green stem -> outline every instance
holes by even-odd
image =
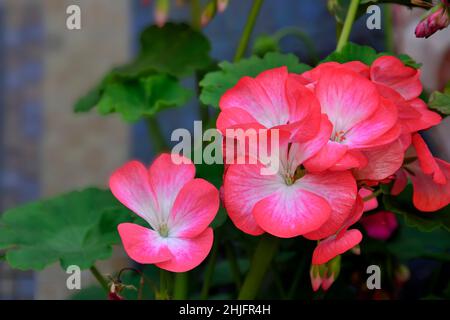
[[[265,234],[261,238],[253,256],[250,266],[249,270],[243,284],[238,297],[239,300],[254,299],[261,285],[272,259],[275,255],[277,251],[279,244],[279,238],[275,237]]]
[[[138,300],[142,300],[143,298],[143,291],[145,283],[145,280],[143,274],[142,274],[140,278],[139,286],[138,290],[138,294],[137,298]]]
[[[94,265],[90,267],[90,270],[92,274],[105,291],[109,292],[108,283],[108,282],[99,271],[96,267],[95,265]]]
[[[306,48],[309,57],[311,61],[315,64],[319,61],[319,58],[318,53],[313,42],[307,34],[300,29],[296,27],[286,27],[276,32],[274,36],[274,39],[278,42],[283,38],[287,36],[293,36],[297,38],[301,41],[302,41]]]
[[[351,0],[351,2],[345,19],[343,28],[339,38],[337,46],[336,51],[341,51],[343,47],[347,44],[349,38],[353,23],[354,23],[358,8],[360,0]]]
[[[174,300],[185,300],[187,299],[188,279],[188,274],[189,273],[186,272],[182,273],[178,273],[175,275],[174,292]]]
[[[200,0],[191,0],[191,24],[193,28],[197,30],[201,29],[201,4]]]
[[[218,251],[219,243],[219,234],[217,234],[215,238],[215,239],[209,260],[205,272],[204,280],[203,285],[200,296],[202,300],[204,300],[208,299],[210,285],[211,285],[214,274]]]
[[[386,4],[384,8],[384,19],[385,39],[385,44],[386,50],[392,53],[394,53],[395,48],[394,47],[394,37],[393,24],[392,7],[390,4]]]
[[[288,297],[288,299],[293,299],[297,288],[300,281],[302,275],[304,271],[306,263],[306,259],[302,259],[299,267],[298,267],[296,272],[293,278],[292,284],[289,290]]]
[[[166,271],[167,270],[160,269],[160,285],[159,294],[157,298],[159,300],[168,300],[170,297],[170,289],[171,285],[170,284],[171,280],[171,276],[170,272]]]
[[[239,61],[243,56],[247,48],[251,34],[253,30],[255,23],[264,0],[254,0],[253,5],[250,12],[239,43],[236,52],[234,59],[235,62]]]
[[[230,267],[231,272],[233,276],[237,290],[240,290],[242,284],[241,281],[241,275],[239,265],[234,251],[232,246],[231,246],[230,242],[226,242],[225,245],[226,254]]]
[[[379,189],[375,191],[371,194],[367,196],[362,199],[364,203],[365,202],[368,201],[374,198],[375,198],[383,192],[381,191],[383,190]]]
[[[150,138],[153,143],[156,153],[160,153],[161,152],[169,149],[165,141],[165,139],[157,119],[153,116],[146,118],[147,126]]]
[[[336,21],[336,39],[339,39],[341,35],[343,27],[343,26],[342,22]]]
[[[204,104],[199,100],[199,109],[200,119],[202,122],[204,126],[209,126],[210,117],[209,112],[208,106]],[[195,78],[196,84],[196,88],[197,96],[200,96],[201,90],[200,86],[199,85],[200,80],[204,77],[205,73],[196,72]]]

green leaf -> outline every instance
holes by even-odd
[[[395,55],[387,52],[377,53],[376,50],[368,46],[359,45],[349,42],[344,47],[340,52],[335,51],[328,56],[320,62],[328,62],[333,61],[337,62],[342,63],[353,61],[361,61],[367,65],[371,65],[378,57],[388,55]],[[421,64],[416,63],[412,58],[405,54],[397,55],[397,57],[406,65],[417,69],[420,68]]]
[[[278,39],[276,39],[276,37],[269,35],[264,34],[255,38],[253,45],[252,52],[256,55],[261,57],[268,53],[269,52],[279,52],[280,48],[278,43]]]
[[[141,36],[141,42],[140,52],[137,58],[131,64],[115,69],[116,73],[122,76],[135,78],[152,72],[166,73],[176,77],[184,76],[192,74],[196,71],[207,67],[212,62],[209,56],[210,46],[208,39],[201,33],[194,30],[186,24],[179,24],[167,23],[163,27],[151,26],[144,30]]]
[[[449,252],[450,248],[450,239],[447,231],[442,229],[437,229],[431,232],[422,232],[415,228],[408,226],[407,222],[400,221],[400,226],[398,230],[398,234],[391,240],[387,242],[387,249],[399,259],[405,262],[414,258],[429,258],[444,261],[450,261],[450,256]]]
[[[145,116],[151,116],[163,109],[176,106],[180,106],[186,103],[191,97],[191,92],[179,85],[178,81],[174,78],[163,74],[154,74],[135,80],[116,80],[106,84],[101,98],[98,104],[98,111],[102,114],[109,114],[115,112],[120,113],[126,121],[136,121]]]
[[[437,110],[440,113],[444,115],[449,115],[450,113],[450,82],[448,82],[443,92],[436,91],[431,94],[428,105],[431,109]]]
[[[6,261],[14,268],[25,270],[40,270],[58,260],[64,269],[71,265],[78,265],[81,269],[86,269],[93,265],[96,260],[109,258],[112,251],[111,246],[119,242],[119,237],[117,233],[117,225],[122,222],[132,221],[133,217],[128,210],[119,203],[109,191],[93,188],[89,188],[82,191],[74,191],[48,200],[44,200],[32,203],[6,211],[0,219],[0,248],[6,249]]]
[[[441,228],[450,231],[450,206],[447,206],[438,211],[432,212],[423,212],[418,210],[413,206],[412,202],[413,190],[412,185],[409,184],[402,193],[397,196],[387,195],[383,195],[383,202],[386,210],[402,215],[405,221],[406,225],[416,228],[421,231],[429,232]]]
[[[87,112],[94,108],[100,100],[101,98],[101,88],[102,87],[98,86],[89,91],[86,95],[82,97],[75,103],[74,110],[76,113]]]
[[[310,69],[308,65],[300,63],[297,57],[292,54],[284,54],[272,52],[268,53],[262,58],[255,56],[240,61],[236,63],[224,62],[219,63],[220,71],[210,72],[201,80],[200,85],[202,89],[200,99],[204,104],[218,107],[220,98],[225,92],[227,90],[234,86],[242,77],[247,76],[255,77],[260,73],[268,69],[284,66],[288,68],[290,72],[301,73]]]

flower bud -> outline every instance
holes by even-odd
[[[201,18],[201,23],[202,27],[206,26],[214,17],[216,15],[217,9],[217,4],[215,0],[209,2],[202,13]]]
[[[416,27],[415,32],[416,37],[421,38],[427,38],[436,32],[447,27],[450,23],[450,19],[449,6],[448,1],[442,1],[442,3],[432,8],[427,14],[419,23]]]
[[[411,274],[409,269],[406,265],[402,264],[400,264],[396,269],[394,275],[395,273],[395,278],[396,282],[400,285],[406,283],[410,278]]]
[[[217,0],[217,9],[219,13],[221,13],[225,11],[229,3],[229,0]]]
[[[360,222],[366,231],[368,236],[375,239],[380,240],[386,240],[390,238],[393,233],[398,227],[398,222],[396,217],[394,213],[387,211],[379,211],[377,213],[365,216],[360,220]]]
[[[316,291],[321,287],[323,291],[327,291],[331,286],[337,278],[340,272],[341,261],[341,257],[339,254],[338,256],[324,264],[318,265],[311,265],[310,272],[310,277],[313,290]]]
[[[170,0],[156,0],[155,5],[154,17],[156,25],[161,28],[166,23],[168,16],[170,6],[169,1]]]
[[[108,294],[108,300],[124,300],[124,298],[118,293],[124,288],[118,283],[112,282]]]

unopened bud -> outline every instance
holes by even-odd
[[[202,27],[206,26],[213,18],[215,16],[217,9],[217,4],[215,0],[211,1],[210,1],[205,8],[201,16],[201,23]]]
[[[228,5],[229,1],[230,0],[217,0],[217,8],[218,12],[222,13],[223,12],[225,11]]]
[[[351,252],[356,255],[360,255],[361,253],[361,249],[359,245],[357,245],[351,249]]]
[[[396,281],[400,284],[402,284],[406,282],[410,279],[411,274],[409,269],[406,265],[402,264],[400,265],[399,265],[395,271],[395,277]]]
[[[442,3],[432,8],[427,14],[419,23],[416,27],[415,32],[416,37],[421,38],[428,38],[436,32],[447,27],[450,23],[449,5],[447,1],[442,1]]]
[[[154,17],[156,25],[159,27],[163,27],[167,20],[170,6],[169,1],[170,0],[156,0],[155,5]]]
[[[310,272],[310,277],[313,290],[316,291],[321,287],[323,291],[327,291],[331,286],[337,278],[340,272],[341,260],[341,256],[339,255],[326,263],[319,265],[311,265]]]

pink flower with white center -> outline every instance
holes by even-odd
[[[364,216],[360,221],[360,222],[366,231],[368,236],[375,239],[382,240],[386,240],[390,238],[392,234],[398,227],[398,222],[395,214],[389,211],[379,211],[379,212],[372,214]]]
[[[399,194],[406,186],[408,182],[408,178],[412,181],[413,189],[413,204],[418,210],[428,212],[436,211],[446,206],[450,203],[450,164],[443,160],[433,157],[425,142],[419,133],[412,134],[412,144],[406,152],[405,163],[401,169],[396,172],[396,180],[390,192],[394,195]]]
[[[311,87],[320,104],[322,113],[327,115],[333,126],[332,133],[326,146],[315,156],[305,163],[305,167],[312,171],[322,171],[327,169],[338,170],[343,170],[351,168],[362,168],[367,165],[367,160],[361,151],[367,149],[386,145],[396,140],[400,133],[400,128],[397,122],[398,118],[398,111],[394,104],[380,95],[375,84],[363,76],[349,68],[339,67],[339,64],[320,65],[318,68],[302,75],[306,79],[311,79]],[[333,164],[329,166],[331,158]]]
[[[279,157],[278,173],[270,175],[260,174],[264,164],[260,162],[256,164],[233,164],[228,167],[224,179],[224,203],[230,218],[237,227],[248,234],[257,235],[267,232],[280,238],[288,238],[310,233],[324,227],[327,232],[333,232],[350,215],[356,196],[356,182],[349,171],[337,172],[309,173],[301,164],[319,151],[326,144],[332,129],[327,117],[323,114],[319,135],[313,139],[303,142],[290,142],[290,133],[280,130]],[[303,130],[300,125],[299,130]]]
[[[115,197],[123,204],[146,221],[150,225],[151,229],[132,223],[121,223],[118,228],[125,250],[131,259],[143,264],[154,264],[160,268],[174,272],[184,272],[192,269],[199,265],[206,257],[210,251],[213,241],[213,232],[209,225],[213,220],[219,208],[219,194],[217,189],[210,183],[202,179],[194,179],[195,173],[195,166],[187,159],[183,159],[183,164],[173,164],[170,154],[162,154],[153,163],[148,170],[141,162],[132,161],[115,171],[110,179],[110,188]]]

